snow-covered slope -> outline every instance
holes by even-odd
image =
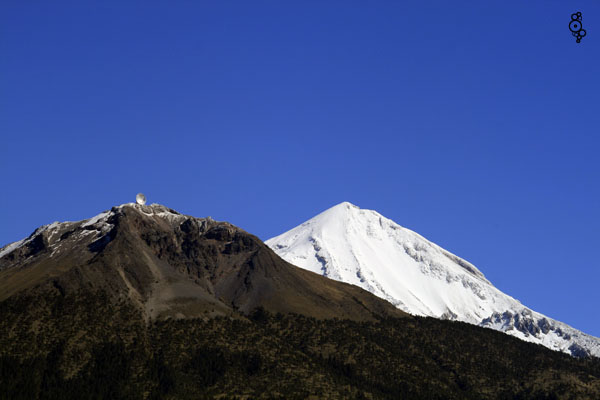
[[[518,301],[495,288],[475,266],[438,246],[416,233],[399,225],[374,211],[361,209],[345,201],[327,210],[297,227],[266,242],[275,252],[290,263],[333,279],[357,285],[392,303],[402,310],[414,314],[462,321],[502,331],[527,341],[541,344],[552,349],[566,352],[578,356],[589,354],[600,357],[600,339],[587,335],[565,324],[547,317],[524,306]]]

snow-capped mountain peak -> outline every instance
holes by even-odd
[[[589,354],[600,356],[600,339],[587,335],[568,326],[529,309],[516,300],[495,288],[475,266],[408,229],[372,210],[365,210],[347,202],[343,202],[321,213],[293,229],[266,242],[276,253],[290,263],[330,278],[359,286],[390,302],[403,310],[413,314],[462,321],[499,330],[529,341],[545,345],[550,348],[578,355]]]

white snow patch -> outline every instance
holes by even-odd
[[[22,245],[23,245],[26,240],[27,239],[24,239],[11,243],[4,247],[0,250],[0,258],[1,258],[10,253],[18,248]]]
[[[89,219],[84,223],[80,227],[85,227],[93,225],[103,220],[105,221],[108,217],[112,214],[111,211],[106,211],[99,214],[94,217]]]

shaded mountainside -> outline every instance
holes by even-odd
[[[85,221],[50,224],[38,229],[29,238],[6,247],[0,251],[0,300],[25,292],[52,289],[61,294],[102,289],[113,302],[129,301],[141,310],[145,319],[172,317],[196,317],[206,315],[226,315],[236,310],[246,313],[259,305],[272,312],[294,312],[319,318],[332,317],[373,320],[377,316],[400,316],[405,315],[389,304],[355,286],[333,281],[295,267],[282,260],[256,237],[228,223],[186,216],[160,205],[145,206],[125,204]]]
[[[56,223],[39,228],[30,237],[0,249],[0,399],[202,399],[207,398],[339,399],[358,398],[383,399],[473,399],[500,398],[541,399],[600,398],[600,360],[578,359],[490,330],[462,323],[410,316],[356,286],[333,281],[285,262],[255,237],[230,224],[185,216],[160,205],[144,206],[126,204],[84,221]]]

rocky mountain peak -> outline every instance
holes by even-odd
[[[275,254],[258,238],[229,223],[184,215],[160,204],[144,205],[128,203],[112,208],[86,220],[51,224],[38,229],[27,238],[4,247],[0,254],[0,301],[25,293],[59,290],[61,295],[75,294],[91,290],[100,290],[116,301],[126,298],[140,310],[146,320],[171,317],[180,318],[229,314],[237,312],[247,313],[259,306],[274,312],[292,312],[322,318],[336,317],[363,320],[389,315],[402,316],[406,315],[388,303],[356,287],[332,281],[290,265]]]

